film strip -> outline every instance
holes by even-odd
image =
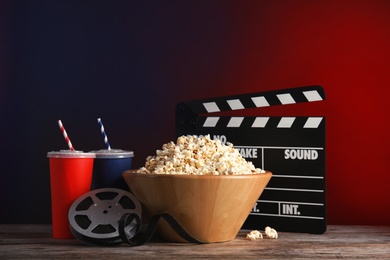
[[[326,195],[325,162],[325,117],[319,116],[277,117],[257,116],[211,116],[212,113],[260,107],[316,102],[325,100],[325,94],[322,86],[309,86],[289,89],[197,100],[188,101],[177,104],[176,111],[176,136],[187,135],[204,135],[209,134],[213,138],[217,138],[224,142],[231,142],[240,152],[243,157],[252,162],[257,167],[271,171],[274,175],[245,222],[242,228],[251,229],[261,229],[268,225],[282,231],[320,234],[326,232]]]
[[[124,190],[112,188],[101,188],[86,193],[73,202],[68,213],[68,217],[71,231],[75,238],[86,244],[94,246],[114,246],[122,244],[124,242],[131,246],[139,246],[144,244],[151,240],[157,229],[160,219],[164,219],[180,236],[189,242],[194,243],[207,243],[196,239],[189,234],[174,217],[167,213],[159,214],[152,216],[149,221],[148,225],[142,225],[142,207],[140,203],[134,195]]]

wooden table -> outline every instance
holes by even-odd
[[[0,259],[89,259],[136,259],[145,258],[149,259],[156,258],[161,259],[165,258],[174,259],[211,258],[246,259],[251,258],[264,259],[333,259],[337,258],[350,259],[390,259],[390,227],[358,226],[328,226],[327,233],[319,235],[279,232],[279,239],[266,239],[254,241],[247,240],[245,236],[248,231],[242,230],[233,241],[221,243],[202,244],[180,243],[168,243],[155,240],[139,247],[131,247],[125,244],[113,247],[98,247],[86,245],[75,239],[62,240],[51,238],[51,225],[0,225]]]

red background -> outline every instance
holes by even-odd
[[[325,89],[327,101],[321,104],[274,108],[260,113],[284,115],[325,115],[327,119],[327,186],[328,222],[338,224],[390,224],[390,161],[388,157],[388,149],[390,145],[389,127],[390,111],[388,104],[390,93],[389,83],[390,67],[390,2],[383,1],[285,1],[280,5],[280,1],[256,3],[257,7],[238,4],[234,7],[240,14],[238,22],[246,25],[244,30],[231,32],[240,51],[232,52],[236,66],[232,66],[230,73],[235,75],[233,80],[229,77],[229,83],[223,82],[227,86],[240,86],[245,93],[258,90],[257,86],[264,86],[268,89],[277,89],[289,86],[301,86],[320,83]]]
[[[3,1],[0,5],[0,31],[3,35],[0,46],[0,116],[3,147],[0,158],[0,222],[8,223],[50,222],[50,196],[47,151],[67,148],[55,122],[61,118],[75,147],[87,151],[104,147],[96,122],[96,117],[102,117],[112,146],[135,151],[134,167],[142,166],[146,157],[175,137],[174,110],[176,103],[186,100],[280,89],[319,84],[325,89],[326,100],[322,102],[258,109],[247,113],[266,115],[323,115],[327,117],[327,208],[329,224],[390,225],[390,165],[388,157],[389,142],[390,52],[390,2],[385,0],[311,1],[307,0],[245,1],[171,1],[111,3],[104,1]]]

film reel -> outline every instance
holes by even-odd
[[[141,220],[142,208],[140,203],[134,195],[124,190],[109,188],[104,188],[91,191],[83,195],[76,200],[69,209],[68,217],[72,233],[76,238],[86,243],[91,245],[110,246],[119,244],[123,242],[121,235],[125,235],[127,239],[134,237],[141,227]],[[121,234],[119,234],[119,221],[124,214],[134,216],[121,225]]]

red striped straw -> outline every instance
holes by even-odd
[[[72,145],[71,141],[70,140],[62,123],[61,120],[58,120],[58,124],[65,139],[67,143],[70,150],[75,150]]]

